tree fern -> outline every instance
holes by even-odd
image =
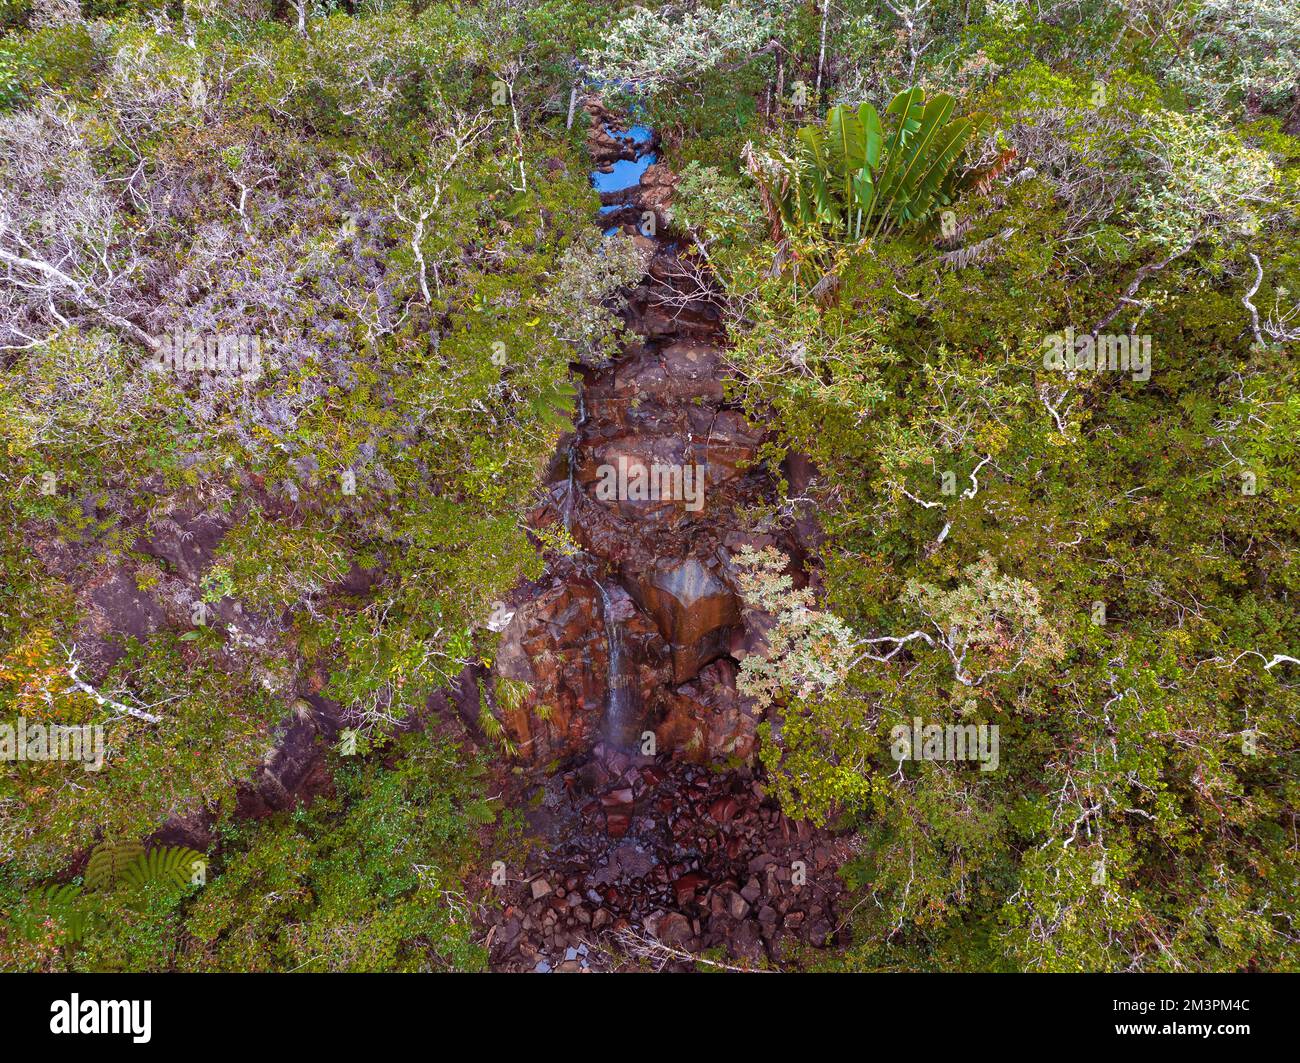
[[[109,890],[124,886],[138,888],[152,882],[170,882],[181,886],[192,880],[196,862],[201,862],[206,858],[200,853],[187,847],[162,846],[147,851],[139,842],[128,842],[101,843],[92,853],[87,866],[85,878],[88,888],[95,890]]]
[[[35,938],[46,919],[53,918],[63,931],[65,944],[75,944],[83,939],[95,915],[95,910],[83,894],[81,886],[76,884],[52,884],[37,889],[30,896],[26,912],[18,922],[24,935],[30,940]]]

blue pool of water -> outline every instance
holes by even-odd
[[[615,161],[610,173],[593,172],[591,178],[594,188],[599,192],[611,192],[620,191],[637,185],[646,169],[656,161],[656,153],[648,152],[634,161],[622,160]]]
[[[605,127],[606,132],[619,139],[629,139],[639,156],[634,160],[616,160],[608,173],[593,171],[590,176],[591,184],[598,193],[622,191],[636,186],[647,169],[657,161],[657,154],[648,149],[653,142],[653,131],[645,125],[635,124],[622,131]],[[600,214],[607,215],[626,209],[626,204],[609,204],[600,207]],[[604,229],[605,236],[613,235],[620,230],[615,226]]]
[[[638,147],[649,144],[652,138],[652,132],[648,127],[641,125],[634,125],[626,130],[626,135],[629,136]]]

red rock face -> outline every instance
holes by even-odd
[[[763,717],[751,699],[742,697],[736,690],[736,665],[729,658],[723,658],[705,667],[696,679],[675,690],[667,715],[657,726],[660,748],[675,750],[689,759],[700,761],[733,758],[742,762],[752,761],[757,749],[757,728]]]
[[[717,307],[682,257],[666,223],[675,179],[666,164],[655,163],[632,191],[607,194],[637,214],[651,209],[659,216],[658,239],[648,240],[628,224],[616,239],[634,239],[651,253],[647,277],[629,298],[626,320],[632,339],[610,365],[582,367],[583,416],[553,462],[547,494],[531,518],[536,527],[565,525],[585,553],[577,558],[552,558],[540,592],[520,607],[504,635],[495,668],[500,675],[529,682],[533,692],[520,709],[501,718],[522,759],[536,766],[589,753],[597,740],[611,741],[606,718],[614,685],[626,692],[619,711],[633,715],[622,728],[624,749],[645,744],[700,760],[753,757],[760,714],[736,689],[737,660],[763,647],[762,617],[748,616],[736,592],[731,558],[743,543],[773,543],[797,557],[798,544],[748,531],[742,514],[776,498],[775,479],[754,464],[765,435],[725,402],[725,334]],[[597,164],[635,157],[627,142],[608,130],[613,118],[596,106],[588,145]],[[606,620],[616,624],[618,674],[611,678],[611,631]],[[609,599],[609,618],[601,604],[601,585]],[[653,487],[637,490],[638,474]]]
[[[803,532],[756,531],[743,515],[776,500],[776,481],[755,463],[764,435],[725,403],[725,339],[715,307],[701,298],[671,244],[655,243],[647,280],[630,296],[627,324],[637,336],[610,365],[583,368],[583,416],[553,462],[548,493],[531,517],[535,526],[565,526],[584,551],[579,558],[552,557],[540,590],[520,607],[504,634],[495,666],[499,674],[530,682],[534,694],[503,722],[535,774],[527,816],[532,849],[526,876],[503,888],[487,939],[494,969],[572,971],[608,968],[612,955],[644,956],[657,968],[691,969],[691,954],[719,949],[733,968],[797,961],[797,955],[839,942],[841,883],[834,871],[848,853],[832,834],[787,819],[753,776],[761,712],[736,689],[740,659],[765,650],[770,617],[744,606],[736,592],[734,556],[744,546],[775,546],[799,561]],[[703,498],[610,496],[600,489],[610,470],[638,465],[700,466]],[[666,211],[673,183],[666,167],[651,166],[629,207]],[[611,741],[610,713],[617,695],[621,712],[631,713],[631,742]],[[809,469],[785,469],[786,479],[806,487]],[[594,944],[611,938],[613,951]]]
[[[590,637],[603,629],[595,587],[576,582],[558,585],[517,610],[503,636],[495,666],[499,675],[529,683],[538,694],[526,705],[504,717],[503,721],[522,758],[544,764],[594,744],[607,695],[607,651],[603,639]]]
[[[694,678],[705,663],[723,655],[728,645],[729,628],[740,621],[739,603],[734,591],[720,576],[694,556],[679,560],[654,562],[649,568],[623,566],[622,574],[632,596],[655,621],[658,629],[669,645],[672,656],[674,682],[680,684]]]

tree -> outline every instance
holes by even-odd
[[[602,44],[587,53],[587,76],[598,84],[627,88],[649,96],[725,65],[741,65],[762,54],[776,50],[772,42],[780,12],[767,5],[750,6],[731,0],[720,6],[670,5],[654,10],[639,6],[612,27]]]
[[[45,342],[49,329],[71,328],[76,322],[104,324],[147,351],[156,348],[158,342],[132,319],[135,280],[143,264],[138,250],[140,231],[125,225],[115,197],[94,164],[89,139],[75,109],[47,99],[33,109],[0,119],[0,260],[6,285],[0,299],[0,344],[12,350]],[[57,171],[62,178],[53,186],[45,177]]]

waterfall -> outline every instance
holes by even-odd
[[[593,574],[592,578],[599,590],[608,646],[607,700],[602,735],[609,746],[629,750],[636,744],[638,720],[637,691],[633,678],[625,674],[625,650],[621,625],[614,617],[611,597],[604,582]],[[635,148],[636,160],[620,159],[613,163],[608,174],[597,169],[591,173],[591,183],[597,192],[619,192],[636,188],[645,172],[656,160],[653,130],[641,125],[634,125],[626,132]],[[565,529],[570,530],[576,489],[575,478],[576,453],[586,414],[584,395],[580,391],[577,423],[569,455],[569,481],[564,513]],[[601,207],[601,214],[617,213],[626,209],[626,205],[611,204]],[[617,234],[616,226],[605,230],[606,237]],[[606,133],[617,136],[617,131],[606,126]]]
[[[595,583],[600,593],[608,646],[608,658],[607,681],[608,690],[604,726],[604,738],[611,745],[618,748],[627,748],[633,744],[635,736],[628,732],[636,723],[632,702],[633,693],[629,677],[624,674],[624,647],[621,627],[613,616],[613,608],[611,598],[603,581],[596,579]]]

